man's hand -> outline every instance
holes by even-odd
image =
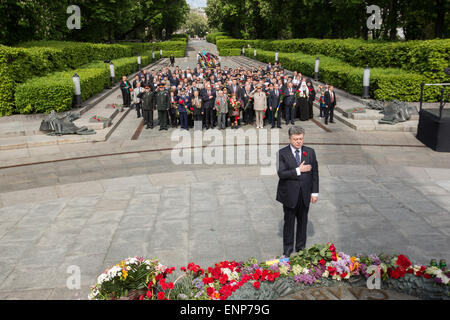
[[[310,198],[311,203],[316,203],[318,199],[319,198],[315,196],[311,196],[311,200]]]
[[[306,172],[311,171],[312,168],[311,165],[304,165],[305,161],[304,161],[300,164],[299,168],[301,173],[302,172]]]

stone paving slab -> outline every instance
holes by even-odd
[[[0,209],[0,240],[1,264],[8,262],[8,267],[1,277],[0,297],[10,299],[27,297],[48,299],[57,297],[86,299],[85,295],[75,295],[86,291],[64,289],[68,274],[64,271],[71,265],[80,265],[83,286],[93,284],[97,276],[106,268],[124,258],[136,255],[159,257],[162,263],[179,267],[193,261],[208,266],[224,258],[242,260],[253,256],[260,260],[274,258],[282,253],[282,207],[274,198],[278,178],[274,176],[238,175],[245,167],[228,168],[231,179],[213,179],[213,170],[201,169],[181,172],[186,178],[173,185],[174,172],[102,180],[63,186],[42,189],[50,196],[37,197],[42,188],[16,194],[15,203],[8,193],[0,194],[7,205]],[[310,209],[308,228],[308,245],[319,242],[334,241],[338,249],[350,253],[363,253],[400,251],[408,255],[417,263],[426,263],[432,258],[450,258],[450,253],[447,247],[450,226],[449,209],[441,199],[450,199],[450,190],[446,189],[447,180],[436,181],[428,177],[422,178],[418,186],[413,179],[360,174],[349,175],[350,166],[346,166],[340,175],[322,177],[319,202]],[[72,192],[85,187],[92,191],[80,194]],[[339,172],[337,167],[327,166],[330,172]],[[408,197],[408,192],[414,192],[414,200]],[[33,272],[44,267],[47,272]],[[354,172],[365,172],[356,166]],[[429,186],[426,190],[421,191],[420,186]],[[228,176],[218,170],[218,176]]]

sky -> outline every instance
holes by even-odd
[[[190,8],[206,7],[206,4],[207,0],[187,0],[187,3],[192,7]]]

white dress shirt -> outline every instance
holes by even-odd
[[[294,159],[296,155],[296,148],[290,144],[291,152],[293,153]],[[299,150],[300,163],[301,161],[302,163],[302,148],[301,148],[297,150]],[[299,167],[297,167],[296,170],[298,176],[301,175],[301,172]],[[317,193],[312,193],[311,196],[318,197],[319,194]]]

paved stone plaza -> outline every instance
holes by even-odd
[[[130,256],[158,257],[165,265],[180,267],[194,261],[205,268],[224,259],[245,260],[251,256],[263,261],[281,255],[283,213],[281,204],[275,201],[278,178],[274,170],[262,176],[260,164],[174,164],[171,148],[177,145],[171,138],[174,131],[143,130],[137,140],[130,140],[141,120],[131,110],[105,142],[66,144],[5,150],[0,151],[0,269],[0,299],[87,299],[89,288],[106,268]],[[329,133],[311,121],[299,123],[306,129],[305,144],[315,149],[319,163],[320,182],[319,201],[310,207],[307,245],[333,241],[338,249],[348,253],[404,253],[417,263],[428,263],[431,258],[450,260],[450,154],[438,153],[422,145],[411,132],[356,131],[340,122],[329,125]],[[188,57],[175,61],[181,68],[195,65],[195,52],[201,48],[215,50],[212,45],[200,41],[189,44]],[[66,285],[68,266],[80,266],[81,274],[81,289],[69,290]],[[288,143],[287,125],[279,131],[280,148]],[[222,64],[234,67],[239,60],[222,57]],[[256,146],[246,146],[246,157],[256,150]],[[248,126],[243,130],[254,130]]]

